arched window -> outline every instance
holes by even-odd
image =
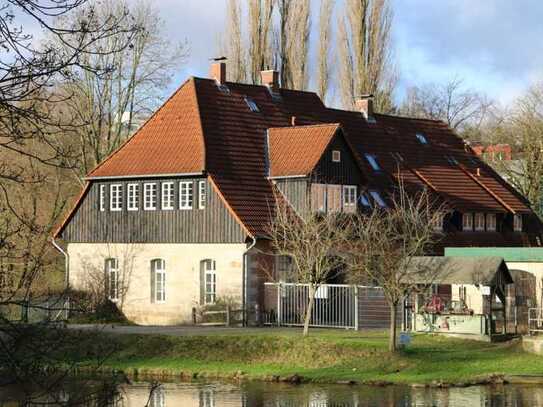
[[[155,259],[151,261],[151,303],[162,303],[166,301],[166,267],[164,259]]]
[[[201,261],[200,270],[200,301],[202,305],[210,304],[214,304],[216,301],[216,264],[215,260],[210,259],[206,259]]]
[[[118,259],[114,258],[107,258],[105,261],[105,287],[107,298],[113,301],[119,300],[119,274]]]

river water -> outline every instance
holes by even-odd
[[[224,407],[292,407],[296,406],[313,407],[411,406],[543,406],[543,387],[503,385],[440,389],[414,388],[399,386],[376,387],[339,385],[294,385],[271,383],[166,383],[155,386],[149,382],[136,382],[116,386],[116,394],[107,398],[84,402],[83,405],[137,407]],[[50,394],[13,386],[0,388],[0,407],[35,405],[82,405],[82,396],[89,388],[89,381],[84,384],[74,383],[62,389],[51,390]]]

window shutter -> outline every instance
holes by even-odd
[[[337,212],[341,210],[341,185],[328,185],[328,199],[329,203],[328,208],[328,212]]]
[[[204,295],[205,297],[205,260],[200,262],[200,305],[204,305],[205,301]]]
[[[153,260],[151,263],[151,270],[150,287],[151,303],[155,303],[155,297],[156,299],[155,290],[156,285],[155,282],[155,264]]]

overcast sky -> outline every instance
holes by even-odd
[[[394,12],[394,42],[400,76],[400,96],[406,86],[432,81],[444,81],[455,76],[462,77],[469,86],[486,93],[504,103],[508,103],[531,83],[543,79],[543,0],[392,0]],[[188,65],[181,71],[176,79],[176,85],[189,75],[207,76],[209,57],[214,56],[216,51],[217,37],[223,25],[226,0],[154,0],[164,20],[164,31],[174,40],[188,39],[192,50]]]

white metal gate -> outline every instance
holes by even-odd
[[[358,302],[357,287],[350,285],[328,284],[318,286],[311,315],[310,327],[326,327],[335,328],[358,329]],[[266,310],[264,316],[264,323],[268,325],[297,326],[303,325],[305,314],[309,301],[309,284],[281,283],[265,283]]]

